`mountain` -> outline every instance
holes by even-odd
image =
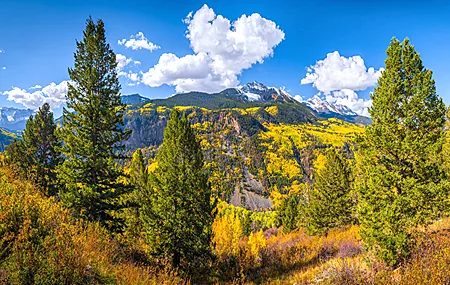
[[[307,106],[318,113],[319,116],[326,118],[335,118],[354,123],[366,125],[371,124],[371,118],[359,115],[353,111],[348,107],[344,105],[338,104],[334,104],[322,99],[317,94],[311,98],[307,99],[308,100],[302,102]]]
[[[354,134],[361,132],[364,129],[360,126],[332,118],[327,120],[319,117],[311,109],[300,103],[267,104],[251,102],[250,107],[238,107],[218,109],[184,105],[175,105],[174,100],[181,103],[183,93],[180,100],[178,95],[169,98],[170,106],[164,106],[161,100],[153,100],[140,106],[129,107],[124,117],[125,127],[132,130],[131,136],[126,142],[126,146],[130,153],[137,148],[141,148],[151,170],[158,150],[163,140],[164,129],[168,122],[171,110],[176,109],[186,114],[196,133],[205,155],[207,168],[211,175],[214,190],[224,201],[253,210],[270,208],[277,203],[277,198],[291,191],[297,191],[313,180],[314,168],[323,161],[325,149],[331,146],[340,147],[351,157]],[[206,103],[211,96],[220,101],[224,97],[197,92],[186,94],[189,98],[203,98]],[[246,102],[239,102],[244,106]]]
[[[260,107],[270,105],[276,105],[282,109],[290,109],[290,111],[284,113],[303,113],[309,120],[314,121],[318,118],[336,118],[353,123],[362,124],[366,125],[372,123],[370,118],[359,115],[346,106],[338,104],[333,104],[323,100],[317,95],[305,101],[300,102],[295,99],[288,93],[282,89],[274,87],[269,87],[259,82],[253,81],[242,86],[234,88],[229,88],[217,93],[192,92],[177,94],[165,99],[147,100],[157,106],[164,106],[170,108],[177,106],[194,106],[214,110],[228,108],[243,108]],[[288,117],[282,122],[289,123],[294,123],[294,121],[290,121]],[[297,121],[298,123],[305,122],[306,120]],[[309,113],[308,109],[314,111]]]
[[[322,99],[317,95],[316,95],[311,98],[307,99],[305,102],[306,105],[311,108],[317,112],[321,114],[329,114],[336,113],[340,115],[349,116],[355,116],[359,115],[357,114],[345,105],[335,104],[330,103],[327,101]]]
[[[248,83],[240,87],[226,89],[220,93],[226,96],[232,98],[245,102],[259,102],[267,104],[270,103],[288,103],[299,104],[293,97],[283,90],[278,88],[265,86],[264,84],[254,81],[249,83]]]
[[[11,130],[23,130],[30,115],[34,114],[34,111],[30,109],[21,109],[10,107],[0,107],[0,128],[5,128]]]
[[[313,98],[308,102],[299,102],[282,89],[267,86],[257,82],[251,82],[239,87],[226,89],[217,93],[192,92],[177,94],[165,99],[149,99],[136,94],[122,96],[122,100],[127,106],[124,121],[125,127],[133,131],[125,144],[129,154],[137,148],[141,148],[151,169],[157,151],[163,140],[163,135],[171,110],[176,109],[185,112],[197,134],[204,153],[208,170],[211,174],[214,191],[224,200],[235,205],[254,210],[270,208],[278,203],[277,198],[291,191],[299,191],[314,179],[314,169],[322,164],[324,150],[332,145],[341,148],[351,156],[352,152],[352,141],[355,134],[362,131],[362,127],[335,118],[354,122],[359,116],[341,106],[333,105]],[[12,136],[4,136],[5,144],[11,141]],[[9,114],[13,118],[18,112]],[[62,117],[56,120],[62,124]]]
[[[125,95],[121,96],[122,103],[127,105],[131,105],[148,102],[151,99],[149,99],[138,94],[132,94],[128,95]]]
[[[305,184],[314,180],[314,168],[323,161],[325,149],[331,146],[339,147],[351,157],[354,135],[362,131],[362,127],[345,121],[356,122],[359,118],[363,118],[344,106],[334,105],[314,98],[308,102],[299,102],[282,89],[267,86],[257,82],[251,82],[236,88],[229,88],[217,93],[192,92],[177,94],[165,99],[156,99],[130,105],[124,117],[125,127],[133,131],[125,146],[130,152],[137,148],[141,148],[150,166],[155,160],[155,156],[163,140],[163,133],[172,109],[177,109],[186,114],[197,134],[203,149],[208,168],[213,178],[214,191],[224,200],[235,205],[254,210],[270,208],[277,203],[277,197],[291,191],[300,191]]]
[[[280,104],[287,103],[295,105],[302,109],[301,104],[285,91],[281,89],[273,87],[269,87],[259,82],[253,81],[242,86],[234,88],[229,88],[217,93],[192,92],[177,94],[165,99],[149,100],[156,105],[162,105],[170,107],[177,106],[194,106],[212,109],[233,108],[240,108],[262,106],[269,104]]]

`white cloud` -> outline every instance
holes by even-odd
[[[5,53],[5,51],[1,49],[0,48],[0,53]]]
[[[299,102],[304,102],[304,100],[302,96],[300,95],[297,95],[293,96],[294,99]]]
[[[132,59],[130,58],[128,58],[124,55],[120,54],[116,54],[116,58],[117,66],[116,68],[118,72],[119,72],[125,68],[128,64],[132,62]]]
[[[17,87],[13,87],[12,90],[3,92],[2,95],[6,95],[8,96],[7,100],[12,101],[16,103],[21,104],[27,108],[36,110],[45,103],[49,104],[51,108],[57,108],[61,106],[65,101],[65,96],[68,91],[68,85],[69,81],[62,81],[61,83],[57,84],[53,82],[43,88],[39,91],[29,92],[24,89],[21,89]]]
[[[366,68],[364,61],[360,56],[344,57],[340,55],[338,51],[336,51],[328,54],[325,59],[317,61],[315,65],[308,67],[306,77],[301,80],[301,84],[312,84],[318,90],[325,95],[327,101],[331,103],[341,104],[347,106],[355,112],[361,115],[368,116],[367,108],[371,106],[371,100],[366,100],[358,97],[358,93],[354,92],[364,90],[375,85],[383,70],[383,68],[376,70],[372,67]]]
[[[362,58],[359,56],[355,56],[347,58],[340,56],[339,52],[337,51],[328,54],[324,60],[317,61],[315,65],[309,67],[305,78],[301,79],[301,84],[312,84],[320,91],[326,93],[337,90],[348,89],[356,91],[363,90],[375,85],[381,74],[382,69],[376,71],[373,67],[367,69]]]
[[[35,85],[35,86],[28,88],[32,90],[35,89],[42,89],[42,86],[40,85]]]
[[[253,14],[249,16],[243,15],[233,23],[220,15],[216,15],[214,10],[205,5],[194,14],[191,12],[183,22],[188,25],[186,35],[195,54],[178,57],[171,53],[163,53],[156,65],[143,74],[142,79],[143,83],[152,87],[156,87],[165,84],[175,86],[176,92],[196,91],[215,92],[227,87],[236,87],[239,83],[237,76],[244,70],[249,68],[256,63],[263,63],[264,59],[273,55],[273,50],[285,37],[284,32],[272,21],[263,18],[258,14]]]
[[[119,77],[124,77],[133,83],[128,83],[129,86],[133,86],[139,84],[140,84],[140,78],[138,73],[133,72],[129,70],[128,72],[124,71],[125,67],[127,67],[131,62],[135,65],[137,65],[141,63],[138,61],[134,61],[130,58],[128,58],[125,56],[121,54],[116,54],[116,59],[117,65],[116,69]]]
[[[2,70],[6,70],[6,66],[4,66],[3,65]]]
[[[128,48],[132,48],[132,50],[142,49],[146,49],[152,52],[154,50],[160,49],[161,47],[151,42],[146,38],[142,32],[139,32],[135,35],[130,36],[130,39],[123,39],[118,41],[119,46],[120,45],[124,45]]]

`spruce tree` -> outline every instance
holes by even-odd
[[[148,183],[148,172],[146,164],[143,157],[141,149],[138,149],[133,153],[131,163],[129,169],[129,177],[131,185],[133,191],[123,197],[122,202],[127,206],[124,212],[126,231],[125,236],[128,236],[131,241],[132,241],[141,234],[142,230],[142,224],[139,216],[140,198],[142,195],[143,191],[145,191]]]
[[[378,81],[378,85],[371,95],[373,106],[369,109],[372,119],[372,125],[367,127],[359,143],[358,165],[359,219],[361,226],[361,233],[366,245],[370,248],[376,250],[381,259],[390,265],[395,265],[408,255],[418,227],[427,223],[440,215],[448,194],[441,165],[441,151],[444,140],[445,106],[441,98],[437,95],[431,70],[425,69],[419,56],[407,38],[402,43],[393,38],[387,50],[386,67]]]
[[[299,217],[300,215],[299,211],[300,197],[295,195],[284,200],[278,210],[279,221],[283,227],[283,233],[289,233],[298,228]]]
[[[81,41],[76,41],[77,49],[74,55],[75,60],[74,67],[69,69],[69,73],[71,81],[67,95],[67,107],[63,111],[63,126],[58,134],[64,142],[63,152],[66,158],[59,170],[58,176],[66,188],[61,194],[62,201],[77,214],[93,221],[98,221],[111,228],[113,218],[112,211],[120,209],[119,197],[129,189],[119,179],[123,174],[118,162],[125,158],[123,141],[129,137],[130,131],[123,129],[123,117],[126,106],[121,102],[120,87],[116,71],[116,56],[106,41],[104,23],[99,19],[96,24],[89,18]]]
[[[137,149],[133,154],[132,156],[132,160],[130,166],[130,175],[131,183],[136,186],[135,187],[139,188],[143,188],[147,185],[148,179],[148,172],[146,164],[143,157],[141,149]]]
[[[307,215],[306,220],[306,226],[310,234],[317,234],[326,233],[331,229],[352,223],[354,219],[355,201],[351,189],[351,171],[345,157],[335,149],[332,148],[326,151],[326,159],[324,167],[317,173],[316,178],[309,196],[309,202],[306,211]]]
[[[212,225],[215,213],[215,203],[212,202],[211,191],[207,173],[204,169],[204,160],[200,146],[185,114],[180,118],[179,111],[173,110],[170,115],[170,119],[164,131],[164,137],[162,146],[157,155],[158,166],[154,172],[150,173],[149,186],[142,197],[141,217],[149,246],[152,255],[169,259],[173,267],[178,268],[189,274],[198,271],[207,261],[210,256],[210,248],[212,236]]]
[[[55,170],[56,166],[62,162],[61,154],[57,149],[62,145],[55,135],[55,131],[57,127],[52,113],[49,104],[45,103],[34,116],[30,116],[22,136],[22,140],[17,140],[7,148],[6,152],[8,157],[7,161],[18,169],[22,177],[30,180],[41,187],[44,192],[49,195],[53,195],[57,194],[56,187],[57,183]]]

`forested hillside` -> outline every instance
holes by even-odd
[[[133,131],[126,144],[128,149],[142,148],[149,165],[153,162],[159,146],[163,140],[163,131],[172,110],[185,112],[197,134],[208,162],[207,166],[215,180],[214,187],[217,194],[226,201],[255,210],[259,208],[271,208],[273,202],[277,203],[291,191],[297,191],[314,180],[314,169],[323,164],[323,151],[333,146],[343,149],[349,156],[353,156],[353,151],[355,135],[363,131],[363,127],[335,119],[321,120],[306,108],[282,104],[266,106],[212,110],[193,106],[176,106],[170,109],[164,106],[157,106],[152,103],[147,103],[141,107],[129,107],[125,116],[125,126]]]
[[[432,72],[423,65],[420,55],[406,38],[402,43],[393,37],[386,52],[385,68],[371,97],[371,124],[365,126],[334,118],[326,118],[281,90],[254,82],[245,86],[213,94],[193,92],[174,96],[164,100],[146,100],[137,95],[122,97],[115,54],[107,42],[104,21],[88,18],[82,39],[77,41],[63,115],[60,121],[55,120],[49,103],[44,103],[30,118],[20,139],[14,140],[0,155],[0,284],[448,284],[450,279],[450,219],[450,140],[448,136],[448,110],[436,91]]]

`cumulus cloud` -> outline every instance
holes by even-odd
[[[304,100],[302,96],[300,95],[294,95],[293,97],[296,101],[300,102],[304,102]]]
[[[126,48],[130,48],[133,50],[141,49],[145,49],[151,51],[156,50],[161,48],[161,47],[151,42],[146,38],[142,32],[138,32],[137,34],[133,36],[132,34],[128,40],[124,38],[124,39],[118,41],[119,46],[120,45],[125,45]]]
[[[371,100],[366,100],[358,97],[358,93],[354,92],[364,90],[375,85],[383,70],[382,68],[376,71],[373,67],[367,68],[363,59],[359,56],[345,57],[340,55],[338,51],[336,51],[328,54],[325,59],[317,61],[315,65],[308,67],[306,76],[301,80],[301,84],[311,84],[324,95],[328,102],[345,105],[360,115],[369,116],[367,108],[371,106]]]
[[[3,92],[2,95],[8,96],[7,100],[12,101],[16,103],[21,104],[27,108],[35,110],[37,109],[45,103],[49,104],[51,108],[57,108],[61,106],[65,101],[65,96],[68,91],[68,85],[69,81],[62,81],[61,83],[57,84],[53,82],[40,90],[39,91],[29,92],[24,89],[21,89],[17,87],[13,87],[12,90]]]
[[[186,35],[194,54],[179,57],[171,53],[164,53],[160,58],[157,64],[142,75],[142,82],[148,86],[155,87],[165,84],[175,86],[176,92],[196,91],[215,92],[227,87],[233,87],[239,84],[238,76],[244,70],[257,63],[263,63],[265,58],[273,55],[274,49],[285,37],[284,32],[272,21],[263,18],[258,14],[253,14],[249,16],[243,15],[233,22],[220,15],[216,15],[214,10],[205,5],[195,13],[190,12],[183,22],[188,25]]]
[[[375,85],[381,74],[382,69],[377,71],[372,67],[367,69],[362,58],[359,56],[355,56],[347,58],[340,55],[338,51],[331,53],[329,53],[325,59],[317,61],[315,65],[309,67],[305,78],[301,79],[301,84],[313,84],[319,91],[327,93],[336,90],[348,89],[356,91],[363,90]]]
[[[130,58],[128,58],[124,55],[120,54],[116,54],[116,58],[117,66],[116,68],[118,72],[119,72],[125,68],[128,64],[132,62],[132,59]]]

